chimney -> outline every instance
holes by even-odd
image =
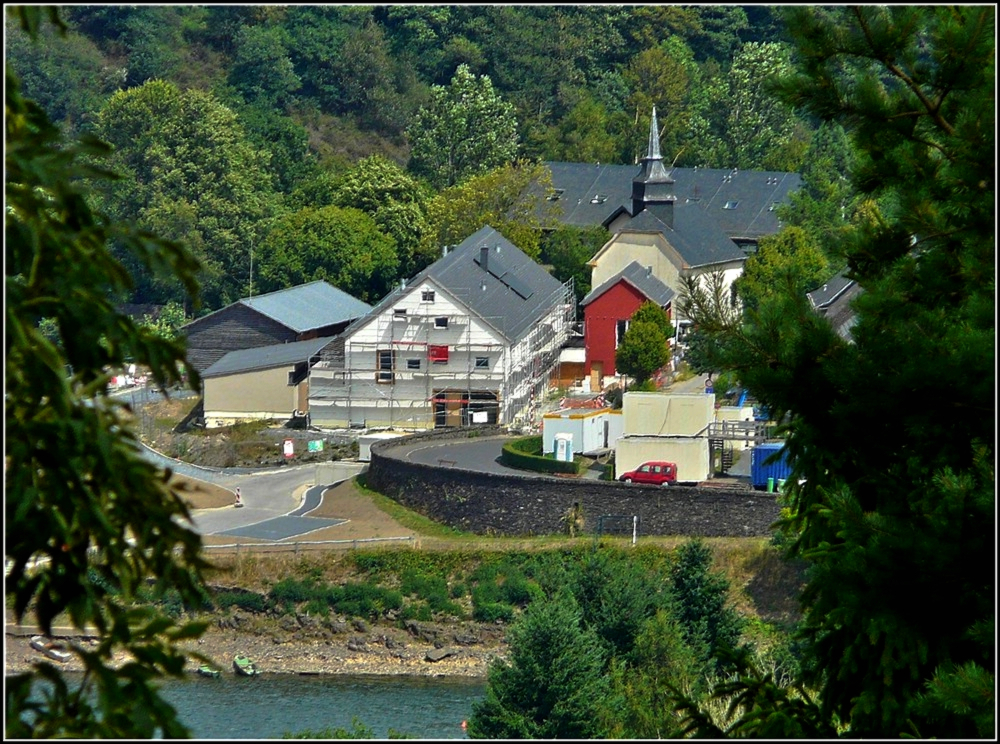
[[[490,250],[488,246],[485,245],[480,247],[480,266],[484,271],[488,271],[488,258]]]

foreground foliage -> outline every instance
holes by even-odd
[[[35,624],[48,636],[57,617],[79,630],[96,629],[97,646],[72,648],[86,668],[82,686],[72,691],[55,665],[38,661],[32,672],[6,678],[6,736],[11,737],[144,738],[187,735],[171,707],[160,698],[150,682],[159,675],[181,676],[186,659],[174,644],[202,633],[202,623],[179,625],[152,610],[130,606],[137,591],[152,576],[154,595],[174,590],[191,599],[198,595],[203,567],[200,537],[189,528],[189,513],[180,496],[168,486],[169,477],[142,457],[138,440],[125,426],[122,405],[107,394],[109,376],[129,362],[147,366],[160,389],[181,382],[185,368],[183,347],[115,312],[112,295],[131,286],[129,273],[109,254],[108,243],[116,239],[150,272],[177,275],[189,292],[196,292],[196,262],[182,246],[110,221],[90,208],[80,180],[110,177],[97,167],[85,165],[107,155],[107,146],[91,137],[69,144],[38,106],[20,95],[18,79],[8,70],[6,78],[6,170],[5,551],[9,569],[4,591],[16,620]],[[21,8],[17,17],[33,32],[40,22],[40,9]],[[50,318],[58,336],[51,341],[38,328],[40,318]],[[112,670],[112,658],[124,651],[126,662]]]
[[[722,727],[687,705],[689,730],[708,735],[899,737],[903,735],[989,738],[994,735],[995,472],[995,215],[994,211],[995,11],[992,7],[874,7],[790,10],[790,26],[798,46],[797,70],[780,87],[785,100],[810,114],[845,127],[857,155],[849,177],[868,201],[865,219],[841,241],[849,273],[862,288],[850,342],[838,336],[797,291],[776,292],[735,322],[721,317],[695,292],[688,297],[689,314],[714,341],[705,348],[715,368],[730,370],[785,424],[788,452],[795,463],[786,528],[791,552],[812,564],[803,598],[805,655],[799,687],[778,685],[747,664],[738,683],[716,689],[716,698],[734,703]]]

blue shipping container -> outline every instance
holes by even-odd
[[[787,454],[783,452],[775,462],[769,463],[765,462],[773,455],[784,449],[784,442],[772,442],[759,445],[751,450],[751,481],[754,488],[766,488],[768,478],[774,478],[775,490],[777,486],[777,481],[786,479],[790,476],[792,468],[787,458]]]

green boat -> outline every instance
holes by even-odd
[[[207,677],[216,678],[221,677],[221,670],[215,668],[208,664],[201,664],[197,670],[197,674]]]
[[[236,674],[242,676],[255,676],[261,673],[256,667],[253,661],[243,654],[237,654],[233,661],[233,667]]]

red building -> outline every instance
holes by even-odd
[[[584,309],[584,339],[586,354],[585,372],[591,379],[591,390],[603,389],[603,377],[616,375],[615,362],[615,351],[628,326],[630,318],[645,301],[652,301],[670,313],[674,292],[653,275],[650,269],[642,266],[637,262],[632,262],[620,272],[589,293],[581,303]]]

